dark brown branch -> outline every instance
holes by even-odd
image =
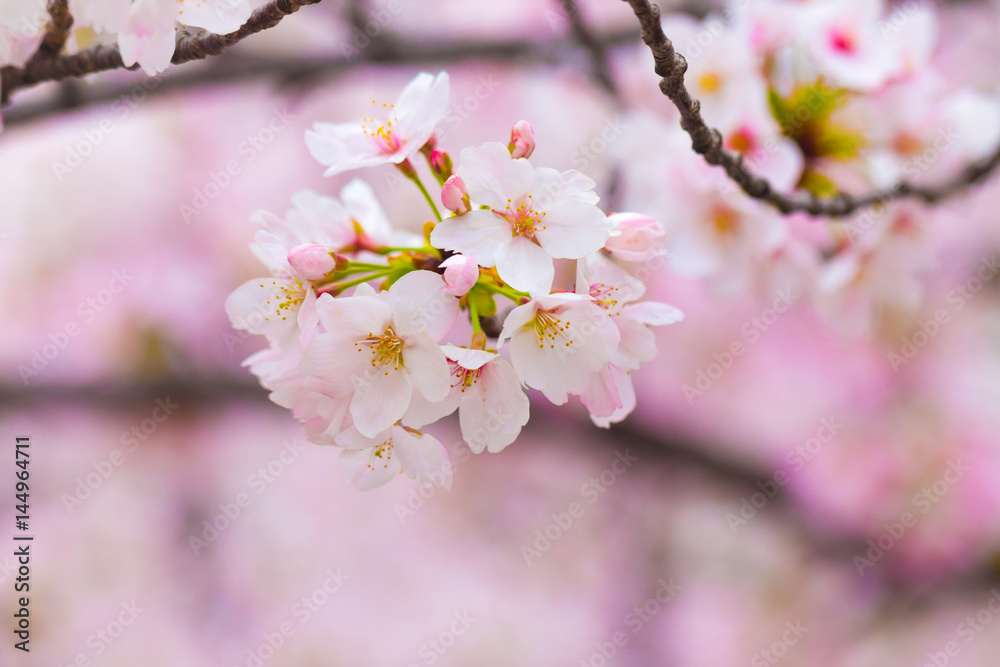
[[[68,0],[49,0],[47,7],[49,18],[44,38],[32,60],[53,58],[58,56],[62,50],[70,34],[73,23],[73,18],[69,11]]]
[[[134,70],[136,66],[125,68],[117,45],[95,45],[76,54],[42,59],[34,59],[22,69],[7,67],[2,69],[2,97],[0,103],[6,103],[12,91],[46,81],[55,81],[70,77],[123,68]],[[180,34],[171,63],[180,64],[219,54],[248,36],[276,26],[284,16],[295,12],[303,6],[316,4],[322,0],[274,0],[254,11],[250,19],[237,31],[226,35],[204,34],[193,36]]]
[[[392,38],[393,49],[375,48],[374,42],[355,55],[332,54],[317,58],[259,58],[247,53],[211,60],[206,67],[179,68],[160,78],[155,89],[146,93],[153,95],[207,84],[272,78],[278,85],[297,84],[314,79],[327,79],[362,63],[397,64],[422,64],[451,63],[470,59],[516,61],[520,63],[534,63],[549,66],[564,62],[572,46],[568,40],[492,40],[474,39],[451,41],[432,40],[410,41]],[[80,91],[79,106],[99,104],[127,97],[136,85],[136,80],[122,81],[98,81]],[[4,113],[4,125],[12,126],[66,110],[66,106],[49,99],[22,103]],[[607,49],[634,43],[639,31],[629,29],[603,34],[600,38]]]
[[[787,194],[775,191],[768,181],[752,173],[744,164],[743,155],[724,149],[721,133],[706,124],[700,113],[700,102],[692,97],[683,82],[688,62],[675,50],[672,43],[663,32],[659,9],[648,0],[625,0],[633,10],[642,28],[642,39],[654,56],[656,73],[661,77],[660,90],[679,109],[682,127],[692,138],[692,149],[712,165],[721,166],[729,177],[752,198],[768,202],[782,213],[805,212],[813,216],[842,217],[868,207],[905,197],[911,197],[934,203],[958,193],[983,180],[1000,165],[1000,145],[986,158],[972,163],[949,180],[934,186],[918,186],[905,181],[861,195],[841,193],[831,199],[820,199],[811,193],[802,191]]]
[[[591,75],[598,84],[607,92],[615,98],[619,98],[619,92],[616,84],[609,70],[605,44],[590,29],[581,12],[575,0],[560,0],[563,9],[570,24],[573,36],[576,40],[589,54],[591,69]]]

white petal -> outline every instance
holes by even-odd
[[[319,297],[316,304],[319,319],[327,332],[342,334],[354,340],[359,340],[370,335],[379,335],[390,325],[392,313],[390,307],[377,297],[369,296],[331,297],[328,293]]]
[[[352,381],[356,388],[351,403],[351,413],[356,427],[363,434],[373,437],[391,426],[401,418],[407,409],[413,389],[407,372],[402,369],[396,370],[383,366],[374,367],[368,366],[371,370],[353,377]]]
[[[448,451],[436,438],[426,434],[417,435],[396,426],[393,430],[393,448],[404,471],[423,485],[435,484],[448,490],[452,488],[453,472]]]
[[[471,370],[477,370],[487,363],[495,359],[499,356],[496,352],[491,352],[483,350],[463,348],[450,344],[445,344],[441,346],[447,358],[455,362],[463,368]]]
[[[398,98],[394,108],[399,123],[396,129],[406,144],[406,153],[413,154],[430,139],[435,127],[444,115],[448,103],[450,83],[448,74],[444,71],[433,77],[429,73],[421,72],[405,87]]]
[[[358,431],[356,427],[352,426],[336,436],[336,444],[347,449],[353,449],[360,450],[373,448],[382,443],[391,439],[391,428],[377,434],[373,437],[367,436]]]
[[[251,16],[252,8],[248,0],[181,0],[178,21],[183,24],[202,28],[216,34],[226,34],[237,31]]]
[[[533,296],[549,295],[554,277],[554,266],[552,258],[547,252],[524,236],[515,236],[505,240],[496,251],[496,267],[500,278],[517,290],[527,292]]]
[[[519,434],[522,426],[528,422],[530,404],[510,363],[501,357],[483,367],[477,384],[463,393],[460,408],[460,425],[464,439],[474,453],[480,453],[485,449],[492,453],[497,453],[513,442]]]
[[[535,235],[542,247],[553,257],[577,259],[600,250],[608,240],[613,223],[599,208],[581,201],[560,199],[545,208],[545,215],[536,229]]]
[[[412,393],[409,406],[401,421],[403,425],[413,428],[421,428],[427,425],[434,423],[451,414],[459,407],[460,394],[453,387],[441,401],[434,402],[428,401],[419,390]]]
[[[443,400],[451,388],[451,375],[447,360],[439,345],[427,337],[420,335],[415,335],[407,339],[403,351],[403,363],[412,383],[425,398],[432,402]]]
[[[373,449],[363,450],[357,450],[345,449],[341,454],[338,461],[342,478],[359,490],[366,490],[383,485],[397,476],[401,469],[398,457],[392,454],[391,449],[382,449],[382,457],[375,457]]]
[[[497,142],[488,142],[476,147],[469,147],[462,150],[456,172],[463,180],[473,203],[487,206],[495,210],[503,210],[510,199],[516,199],[529,193],[533,183],[535,170],[526,159],[514,159],[505,145]]]
[[[430,241],[434,247],[459,252],[466,255],[474,255],[480,265],[488,268],[495,266],[496,251],[503,241],[511,237],[511,229],[508,222],[490,211],[477,209],[463,215],[446,218],[441,222],[437,223],[431,233]]]
[[[430,271],[418,270],[406,274],[393,284],[384,299],[391,309],[394,329],[398,335],[407,336],[423,333],[436,342],[445,336],[452,327],[459,312],[458,299],[448,290],[445,282],[441,275]]]

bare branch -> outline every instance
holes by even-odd
[[[60,54],[70,34],[73,23],[73,18],[69,11],[68,0],[49,0],[47,7],[49,15],[49,20],[43,40],[32,59],[41,59],[54,58]]]
[[[573,35],[578,42],[588,53],[591,66],[591,75],[598,84],[613,97],[618,98],[619,92],[616,84],[610,73],[608,66],[606,48],[605,43],[593,33],[584,18],[575,0],[559,0],[570,23]]]
[[[98,44],[75,54],[32,60],[22,69],[8,67],[2,68],[2,96],[0,103],[6,103],[12,91],[46,81],[58,81],[70,76],[80,76],[98,72],[118,69],[135,69],[136,65],[126,68],[117,45]],[[219,54],[248,36],[276,26],[284,16],[295,12],[303,6],[316,4],[322,0],[274,0],[254,11],[250,19],[237,31],[226,35],[204,34],[193,36],[180,34],[171,63],[180,64]]]
[[[661,77],[660,90],[677,108],[681,115],[681,126],[691,137],[693,150],[702,156],[708,164],[722,167],[730,179],[737,183],[750,198],[768,202],[782,213],[805,212],[813,216],[843,217],[862,209],[906,197],[911,197],[934,203],[958,193],[983,180],[995,170],[1000,162],[1000,145],[988,156],[969,165],[950,180],[935,186],[917,186],[903,180],[890,187],[859,195],[841,193],[831,199],[819,199],[810,192],[800,191],[789,194],[777,192],[767,180],[755,175],[744,166],[741,154],[724,149],[721,133],[706,124],[700,113],[700,102],[692,97],[683,82],[688,62],[675,50],[672,43],[663,32],[659,9],[648,0],[625,0],[632,8],[642,27],[642,38],[654,56],[656,73]]]

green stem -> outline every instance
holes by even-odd
[[[500,294],[519,304],[524,299],[529,299],[531,298],[529,294],[517,291],[506,287],[502,287],[488,283],[480,282],[476,286],[487,290],[494,293]]]
[[[483,334],[483,331],[480,320],[476,301],[474,291],[469,292],[468,304],[474,337],[476,333]]]
[[[365,275],[343,282],[337,282],[328,284],[321,287],[316,291],[321,292],[336,290],[339,293],[348,288],[382,277],[386,277],[396,270],[391,267],[376,272]]]
[[[424,185],[416,171],[408,161],[405,161],[406,167],[402,169],[403,173],[416,185],[423,195],[433,212],[437,221],[442,222],[442,217],[433,199]]]

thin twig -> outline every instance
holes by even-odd
[[[573,36],[589,55],[591,68],[591,75],[598,84],[615,99],[620,97],[618,88],[609,70],[607,59],[606,47],[603,41],[595,35],[582,15],[581,11],[575,0],[560,0],[563,9],[570,24]]]
[[[754,174],[743,164],[743,155],[724,149],[721,133],[706,124],[700,113],[700,102],[692,97],[683,82],[688,62],[675,50],[672,43],[663,32],[659,9],[648,0],[624,0],[630,5],[642,28],[642,39],[654,56],[656,73],[661,77],[660,90],[680,111],[682,128],[691,136],[693,150],[702,156],[708,164],[722,167],[728,176],[752,198],[768,202],[782,213],[805,212],[813,216],[842,217],[868,207],[905,197],[914,197],[931,204],[958,193],[983,180],[1000,165],[1000,145],[987,157],[970,164],[949,180],[935,186],[918,186],[906,181],[901,181],[892,186],[860,195],[841,193],[831,199],[820,199],[806,190],[788,194],[775,191],[769,181]]]
[[[11,92],[40,82],[61,80],[70,76],[80,76],[98,72],[118,69],[135,69],[136,65],[126,68],[117,45],[98,44],[75,54],[32,60],[22,69],[8,67],[2,68],[2,97],[0,103],[6,103]],[[316,4],[322,0],[274,0],[258,8],[239,30],[225,35],[205,34],[194,36],[180,34],[171,63],[180,64],[219,54],[248,36],[276,26],[284,16],[295,12],[303,6]]]
[[[394,40],[392,51],[376,49],[373,44],[355,54],[336,53],[314,58],[256,57],[250,54],[233,54],[226,58],[212,59],[210,67],[194,68],[179,68],[158,80],[155,90],[143,89],[143,94],[153,95],[208,84],[271,78],[280,85],[295,84],[316,78],[326,79],[363,63],[428,65],[476,59],[533,63],[549,66],[564,62],[568,51],[573,47],[569,40],[544,40],[504,39],[496,40],[464,39],[455,41],[427,40]],[[128,97],[138,84],[135,80],[98,81],[80,91],[79,105],[101,104]],[[4,113],[4,125],[9,127],[64,111],[65,107],[48,98],[17,105]],[[619,30],[600,36],[607,49],[632,44],[638,36],[638,29]]]

